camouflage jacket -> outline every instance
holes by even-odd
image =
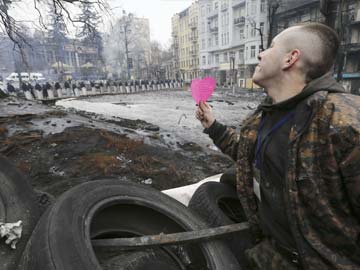
[[[290,131],[288,158],[289,162],[285,181],[284,194],[286,211],[301,259],[301,263],[304,269],[342,269],[351,270],[360,269],[360,109],[360,97],[344,93],[332,93],[328,91],[332,88],[339,88],[338,84],[329,76],[312,82],[306,87],[315,87],[318,91],[296,105],[294,123]],[[257,204],[253,189],[253,179],[252,164],[254,157],[254,150],[258,127],[261,119],[260,108],[244,121],[239,135],[232,128],[220,129],[221,133],[210,135],[216,145],[225,153],[229,155],[237,162],[237,188],[240,200],[255,232],[260,232],[258,223]]]

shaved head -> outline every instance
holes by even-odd
[[[288,52],[296,49],[300,50],[301,54],[299,65],[300,69],[304,72],[307,82],[319,77],[330,71],[330,70],[334,63],[339,45],[339,39],[335,31],[327,26],[319,23],[309,23],[301,25],[295,26],[286,29],[273,39],[275,43],[279,39]]]

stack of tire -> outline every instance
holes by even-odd
[[[247,220],[246,216],[242,207],[236,191],[236,171],[235,167],[231,167],[222,175],[219,182],[207,182],[203,184],[196,190],[191,199],[188,206],[193,212],[203,219],[209,227],[217,227],[237,223],[246,222]],[[249,231],[249,229],[229,235],[228,237],[222,238],[223,243],[228,246],[238,260],[242,270],[243,269],[249,269],[249,267],[244,256],[244,250],[251,248],[254,244],[254,240]]]
[[[9,162],[3,159],[0,166],[2,202],[7,201],[0,207],[0,214],[5,222],[14,222],[20,219],[24,222],[24,233],[15,253],[2,243],[1,269],[8,270],[53,270],[57,269],[72,270],[123,269],[132,270],[181,270],[185,269],[208,270],[235,270],[240,269],[238,262],[226,245],[219,241],[210,241],[193,244],[165,246],[148,249],[121,251],[111,248],[100,248],[92,245],[92,240],[97,239],[129,237],[198,230],[206,228],[206,224],[187,208],[175,200],[158,191],[145,186],[117,179],[99,180],[88,182],[77,186],[67,191],[54,202],[40,217],[42,210],[36,198],[36,193],[32,189],[28,182]],[[5,194],[12,194],[10,198]]]
[[[51,203],[51,198],[46,193],[36,192],[31,186],[27,178],[19,172],[15,166],[7,159],[0,155],[0,222],[5,223],[14,223],[21,220],[23,225],[21,240],[16,245],[16,249],[14,250],[10,249],[9,245],[6,245],[4,238],[0,243],[0,269],[9,270],[13,270],[17,269],[18,263],[21,258],[27,242],[42,213]]]

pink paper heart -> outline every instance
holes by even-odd
[[[190,87],[193,98],[198,105],[200,101],[204,101],[206,102],[213,92],[216,86],[216,80],[211,77],[207,77],[203,79],[193,79]]]

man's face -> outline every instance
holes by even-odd
[[[286,54],[283,43],[282,32],[272,40],[271,46],[267,49],[263,51],[258,55],[259,63],[256,67],[253,76],[253,81],[257,84],[265,88],[268,84],[268,82],[275,80],[281,75],[282,67],[283,60]]]

